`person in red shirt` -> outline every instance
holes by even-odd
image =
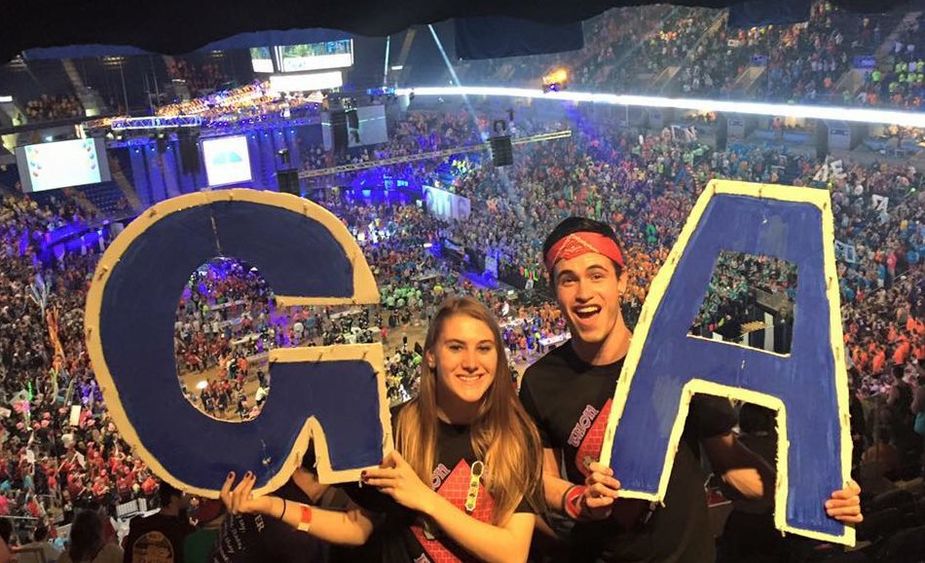
[[[54,464],[49,460],[44,467],[44,472],[46,476],[47,484],[49,492],[53,495],[58,495],[58,479],[56,474],[54,470]]]
[[[114,474],[118,474],[120,469],[123,465],[125,457],[125,454],[117,449],[110,457],[109,464],[109,468],[110,472]]]
[[[37,499],[34,495],[30,495],[31,497],[27,503],[26,507],[28,511],[32,517],[38,519],[43,516],[44,511]]]
[[[103,502],[110,489],[107,474],[104,472],[97,477],[92,486],[92,491],[93,495],[98,502]]]
[[[72,499],[78,499],[86,490],[86,477],[84,473],[76,470],[68,475],[68,491]]]
[[[156,481],[150,473],[144,481],[143,481],[141,486],[142,490],[147,497],[153,495],[156,490],[158,485]]]
[[[122,501],[126,501],[131,494],[133,485],[135,481],[135,476],[127,467],[123,466],[118,477],[116,482],[117,490]]]
[[[90,464],[99,471],[104,470],[105,462],[102,455],[93,442],[89,442],[87,450],[87,459]]]

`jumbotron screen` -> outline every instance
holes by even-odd
[[[253,70],[257,73],[273,73],[274,71],[271,49],[268,47],[258,47],[250,49]]]
[[[316,43],[284,46],[278,47],[281,63],[280,67],[282,72],[301,72],[351,67],[354,63],[353,54],[353,39],[348,39]]]
[[[106,182],[111,180],[104,139],[89,138],[22,146],[16,149],[16,156],[22,187],[25,192],[34,192]]]

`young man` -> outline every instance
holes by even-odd
[[[156,513],[146,517],[135,517],[130,522],[130,530],[123,543],[124,551],[124,563],[145,563],[149,562],[166,563],[180,563],[184,561],[183,550],[185,538],[194,531],[187,517],[188,499],[178,490],[166,482],[160,482],[159,494],[161,509]]]
[[[544,444],[544,494],[549,507],[575,520],[567,539],[568,561],[662,561],[699,562],[715,560],[714,543],[709,527],[703,475],[699,458],[701,444],[715,473],[748,498],[772,497],[774,473],[762,459],[739,444],[731,431],[737,420],[728,400],[701,394],[694,397],[674,462],[663,508],[635,499],[618,500],[620,484],[610,468],[598,464],[610,404],[632,336],[622,319],[621,300],[629,281],[617,239],[611,227],[593,220],[574,217],[562,221],[544,241],[544,258],[560,309],[567,320],[572,338],[526,370],[519,396],[536,423]],[[854,483],[849,490],[836,491],[826,504],[828,515],[847,523],[861,522],[858,491]],[[564,462],[566,474],[559,473]]]

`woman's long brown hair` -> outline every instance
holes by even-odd
[[[447,319],[457,315],[463,315],[484,322],[492,331],[498,358],[494,380],[482,398],[477,417],[471,426],[471,440],[474,454],[485,463],[484,483],[495,501],[493,523],[499,524],[510,515],[524,498],[538,514],[544,511],[542,480],[542,448],[536,427],[519,402],[512,379],[500,330],[494,317],[483,304],[471,297],[454,297],[444,302],[430,323],[424,348],[431,353]],[[419,394],[400,410],[396,424],[396,447],[425,483],[432,483],[432,473],[436,462],[438,418],[436,372],[428,366],[428,361],[422,361]]]

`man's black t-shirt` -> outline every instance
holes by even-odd
[[[349,487],[347,492],[359,505],[366,509],[383,515],[383,521],[377,525],[374,535],[362,551],[366,556],[355,555],[353,560],[378,561],[393,563],[438,563],[475,560],[468,552],[450,539],[433,522],[426,522],[417,513],[399,505],[390,498],[370,487]],[[440,421],[438,427],[436,464],[432,477],[432,486],[439,494],[461,510],[480,521],[491,523],[495,501],[483,484],[479,484],[477,496],[471,510],[467,510],[466,502],[472,481],[473,466],[478,462],[483,465],[482,476],[491,469],[477,458],[471,446],[470,426],[453,425]],[[523,499],[514,513],[536,513]]]
[[[226,515],[219,533],[211,559],[211,563],[318,563],[325,560],[323,543],[315,537],[294,528],[279,519],[258,515],[249,514],[245,515]],[[310,498],[291,479],[272,495],[302,504],[312,504]]]
[[[704,485],[705,477],[699,463],[699,440],[728,433],[737,421],[728,400],[705,395],[695,395],[691,402],[689,414],[670,477],[664,504],[649,515],[650,502],[632,499],[618,500],[609,519],[593,522],[576,522],[569,536],[570,561],[643,562],[679,561],[696,563],[714,560],[713,540],[709,527]],[[549,353],[527,369],[522,381],[520,395],[524,407],[537,424],[544,447],[561,451],[569,481],[580,484],[585,482],[588,462],[598,460],[612,400],[623,361],[607,366],[592,366],[578,359],[569,341]],[[640,405],[627,408],[645,408]]]
[[[130,523],[130,531],[124,543],[124,563],[182,563],[184,559],[183,554],[184,539],[194,530],[185,517],[169,516],[157,513],[150,516],[133,518]]]

